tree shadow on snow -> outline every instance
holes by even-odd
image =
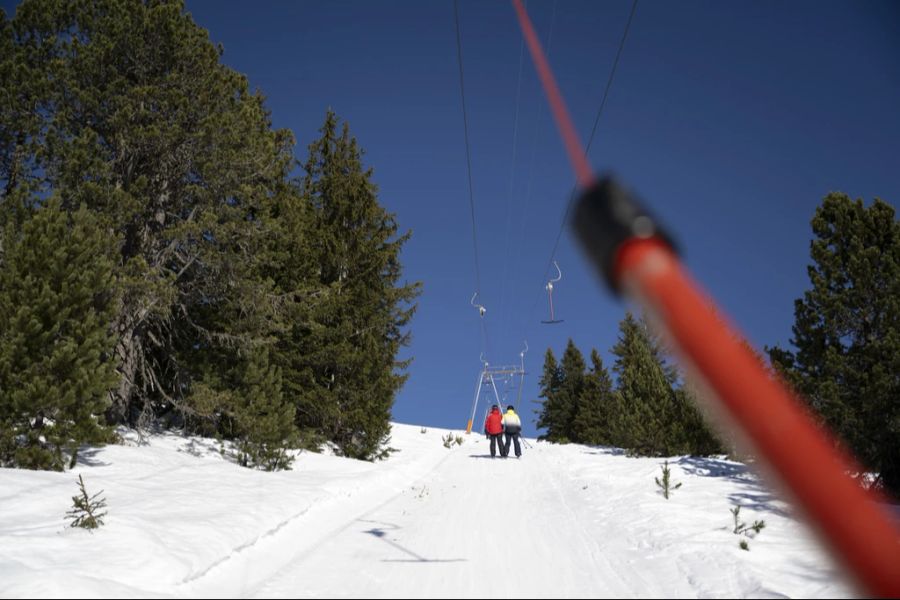
[[[679,459],[675,463],[688,475],[729,479],[740,484],[745,489],[729,494],[729,499],[732,503],[750,511],[767,512],[785,517],[791,517],[791,513],[777,504],[779,499],[766,487],[761,479],[747,466],[743,464],[716,458],[687,456]]]
[[[756,476],[749,467],[744,464],[711,457],[704,457],[686,456],[679,459],[677,463],[685,473],[693,475],[724,478],[742,482],[751,482],[756,480]]]
[[[583,454],[596,455],[625,456],[626,454],[625,449],[609,446],[595,446],[588,450],[581,451]]]
[[[178,447],[177,451],[189,454],[193,456],[202,458],[207,456],[224,455],[223,447],[219,446],[216,441],[202,439],[190,438],[189,440]]]
[[[431,563],[463,562],[467,560],[462,558],[452,559],[430,559],[420,555],[389,538],[389,530],[397,530],[401,529],[398,525],[376,521],[360,519],[361,522],[378,524],[382,527],[377,527],[361,532],[376,537],[390,546],[408,556],[410,558],[392,559],[382,559],[381,562]]]
[[[86,446],[79,449],[76,464],[81,466],[98,467],[109,466],[111,463],[97,459],[97,456],[103,448],[97,447],[88,447]]]
[[[759,491],[729,494],[729,499],[733,504],[741,506],[742,509],[759,512],[767,512],[784,517],[792,518],[794,516],[790,512],[779,506],[775,503],[780,500],[761,486],[757,486]]]

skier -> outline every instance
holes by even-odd
[[[509,455],[510,447],[510,442],[514,440],[514,448],[516,457],[520,458],[522,454],[519,439],[521,428],[521,420],[514,410],[514,406],[510,405],[507,408],[507,412],[503,415],[502,420],[503,427],[505,434],[505,440],[502,453],[501,453],[504,458]]]
[[[505,457],[504,448],[504,444],[502,438],[503,431],[502,418],[498,405],[492,405],[490,414],[487,416],[484,427],[484,431],[490,440],[490,449],[492,458],[496,458],[496,449],[498,448],[502,457]]]

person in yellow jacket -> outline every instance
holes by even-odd
[[[521,430],[521,421],[518,415],[515,413],[514,406],[510,405],[507,408],[507,412],[503,415],[502,422],[504,429],[505,440],[502,454],[503,458],[509,455],[511,441],[514,442],[515,457],[520,458],[522,453],[521,450],[519,438]]]

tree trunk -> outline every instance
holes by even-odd
[[[119,385],[109,393],[111,403],[106,414],[108,423],[115,425],[133,425],[133,416],[135,412],[132,407],[136,385],[135,381],[139,364],[139,348],[140,340],[136,331],[118,327],[117,329],[120,333],[116,346],[116,355],[120,360],[117,370],[120,376]],[[126,316],[120,315],[120,320],[127,320]]]

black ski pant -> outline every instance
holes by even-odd
[[[489,434],[490,440],[490,448],[491,456],[494,457],[496,456],[496,452],[499,448],[499,450],[501,457],[506,456],[504,440],[502,438],[502,433],[497,434]]]
[[[510,449],[510,442],[513,441],[514,443],[514,448],[516,457],[520,457],[522,453],[521,450],[519,438],[520,434],[518,431],[514,433],[505,433],[505,441],[502,453],[503,456],[508,456]]]

